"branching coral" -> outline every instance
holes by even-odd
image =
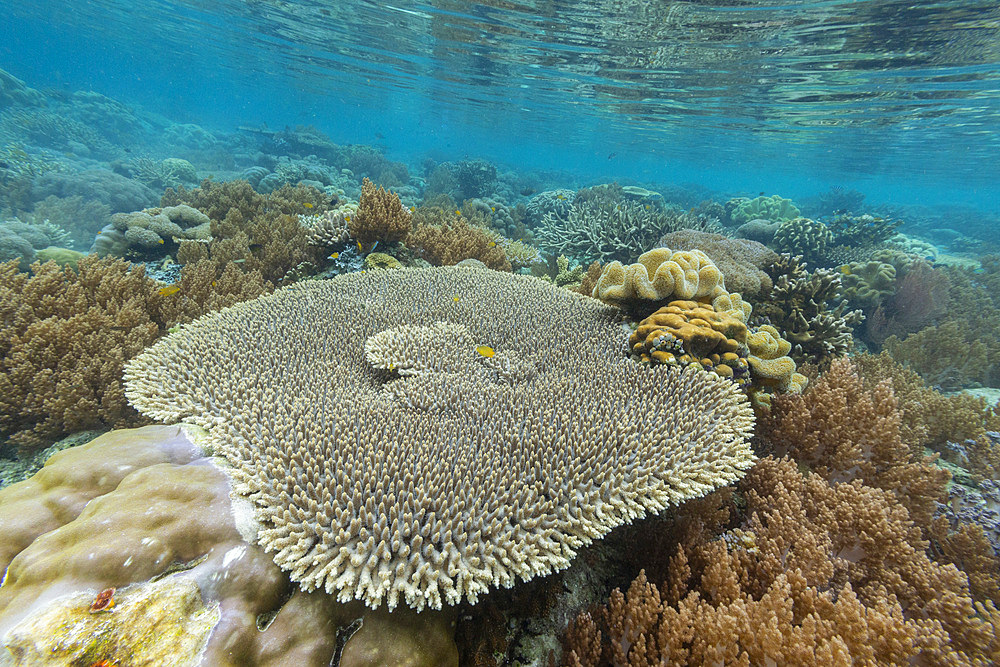
[[[641,574],[625,595],[615,591],[605,608],[578,618],[567,634],[565,665],[750,664],[904,664],[919,657],[928,664],[983,664],[983,648],[996,641],[1000,629],[992,617],[978,618],[963,575],[952,566],[941,566],[927,556],[927,544],[890,493],[855,482],[832,484],[817,475],[802,475],[791,460],[767,458],[758,462],[740,485],[746,497],[745,521],[718,540],[678,547],[662,586],[652,586]]]
[[[828,370],[801,395],[787,394],[773,398],[771,412],[761,418],[759,435],[777,455],[787,454],[833,483],[857,480],[893,493],[919,525],[929,526],[936,502],[944,497],[944,484],[950,479],[947,472],[931,464],[931,460],[921,460],[911,456],[911,447],[901,439],[901,415],[890,382],[884,381],[871,388],[865,386],[849,360],[842,359],[833,362]]]
[[[490,268],[501,271],[511,271],[512,267],[503,250],[495,240],[495,234],[489,230],[469,224],[464,217],[443,215],[441,224],[418,224],[410,233],[406,241],[408,246],[415,249],[426,261],[439,266],[450,266],[466,259],[477,259]]]
[[[145,276],[144,271],[119,260],[101,260],[90,256],[79,262],[79,273],[68,267],[60,268],[53,263],[35,265],[33,274],[19,273],[16,261],[0,265],[0,431],[23,451],[40,448],[66,433],[101,426],[135,425],[144,421],[126,402],[120,380],[123,363],[153,342],[166,326],[158,314],[162,298],[155,282]]]
[[[798,217],[782,223],[777,229],[771,242],[771,246],[781,253],[787,253],[793,256],[801,256],[806,262],[815,266],[828,266],[829,259],[827,252],[833,241],[832,233],[823,223],[805,218]]]
[[[901,340],[894,335],[885,340],[884,348],[894,359],[916,371],[929,385],[946,389],[952,389],[976,385],[988,380],[990,369],[987,344],[975,336],[967,325],[954,319],[948,319],[942,325],[928,327]]]
[[[833,359],[847,354],[853,347],[852,329],[864,319],[860,310],[846,311],[847,303],[841,299],[841,281],[840,274],[823,268],[809,273],[800,259],[785,255],[769,269],[774,281],[774,287],[767,300],[756,307],[755,314],[775,326],[793,345],[790,355],[798,364],[809,363],[824,366]]]
[[[393,243],[402,239],[410,232],[411,223],[409,210],[404,207],[397,195],[373,184],[369,179],[365,178],[362,185],[362,189],[357,211],[353,216],[349,216],[347,222],[352,237],[369,249],[379,242],[384,244]]]

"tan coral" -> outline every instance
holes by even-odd
[[[713,262],[702,252],[697,250],[672,252],[669,248],[658,248],[642,254],[636,264],[625,266],[616,261],[605,266],[593,294],[595,298],[613,304],[638,300],[659,301],[675,298],[694,300],[714,298],[725,292],[723,276]]]
[[[748,443],[754,416],[736,386],[712,374],[630,364],[621,355],[627,336],[614,309],[536,279],[473,268],[440,268],[351,274],[328,281],[309,281],[200,319],[149,349],[126,369],[128,396],[144,413],[164,421],[189,420],[208,428],[212,444],[233,461],[240,492],[253,499],[262,522],[261,543],[304,589],[324,588],[343,600],[358,598],[373,607],[403,602],[418,609],[475,600],[489,590],[567,567],[578,549],[621,524],[736,480],[754,458]],[[443,359],[405,377],[390,371],[383,355],[370,362],[375,339],[392,348],[382,335],[414,347],[400,359]],[[429,329],[459,326],[469,333],[466,342],[460,330],[437,351],[423,347]],[[467,343],[491,348],[473,351],[484,363],[464,358]]]
[[[748,336],[747,343],[750,353],[748,360],[752,370],[755,383],[782,392],[800,393],[808,381],[804,376],[796,372],[796,364],[788,355],[791,349],[791,344],[780,336],[779,332],[771,325],[763,325]]]
[[[688,229],[665,234],[660,240],[661,245],[677,250],[701,250],[716,264],[725,277],[727,289],[737,292],[745,296],[752,297],[770,292],[773,285],[770,277],[764,270],[777,261],[778,255],[764,244],[747,239],[732,238],[718,234]]]
[[[409,211],[404,207],[396,194],[375,185],[366,177],[362,185],[361,195],[356,213],[347,220],[351,236],[364,246],[370,249],[376,242],[391,243],[401,240],[409,233],[411,224]]]

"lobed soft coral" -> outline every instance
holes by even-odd
[[[746,239],[737,239],[718,234],[686,229],[662,235],[660,245],[677,250],[701,250],[716,264],[725,277],[727,290],[739,292],[745,298],[768,294],[773,286],[771,278],[765,270],[779,260],[779,255],[763,244]]]

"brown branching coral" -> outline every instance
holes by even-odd
[[[656,587],[640,575],[624,595],[616,591],[605,607],[579,617],[567,634],[565,665],[836,664],[948,664],[986,665],[985,647],[995,645],[999,628],[994,614],[978,618],[963,575],[952,566],[939,565],[928,557],[926,542],[891,493],[865,486],[860,480],[833,485],[817,475],[803,475],[792,461],[768,458],[758,462],[739,485],[746,498],[746,520],[719,539],[677,549],[666,580]]]
[[[231,262],[242,264],[241,268],[250,273],[257,272],[267,281],[278,284],[291,272],[306,264],[315,264],[323,254],[323,248],[311,243],[310,227],[301,223],[298,217],[304,213],[323,215],[327,209],[327,198],[316,188],[301,185],[293,187],[286,185],[267,196],[258,194],[244,180],[221,183],[206,181],[200,187],[188,192],[182,188],[175,192],[168,189],[162,201],[182,201],[204,212],[210,217],[213,240],[208,244],[182,240],[178,253],[178,260],[185,264],[211,258],[222,265]]]
[[[404,207],[396,194],[375,185],[366,177],[363,181],[357,212],[347,221],[351,236],[364,246],[370,249],[377,241],[386,244],[401,240],[409,233],[411,224],[409,211]]]
[[[466,259],[475,259],[484,263],[487,267],[501,271],[511,271],[512,267],[506,256],[502,247],[496,243],[494,234],[485,229],[469,224],[464,217],[446,215],[439,225],[423,224],[418,225],[410,232],[406,242],[426,260],[432,264],[440,266],[450,266]]]
[[[711,374],[640,366],[621,359],[626,337],[614,309],[530,277],[472,268],[438,268],[352,273],[327,281],[306,281],[198,320],[159,342],[127,365],[128,398],[146,414],[167,422],[187,420],[209,429],[209,439],[233,461],[239,492],[253,499],[263,524],[258,539],[306,590],[323,587],[341,600],[359,598],[372,607],[403,602],[417,608],[475,600],[490,589],[565,568],[578,549],[619,525],[733,482],[751,463],[752,410],[736,386]]]
[[[771,413],[762,417],[758,434],[776,455],[788,455],[830,481],[836,483],[860,480],[869,485],[894,493],[919,525],[929,526],[936,502],[944,497],[944,487],[950,477],[947,472],[931,464],[931,460],[913,460],[910,446],[901,439],[901,416],[890,381],[883,381],[871,388],[866,387],[848,359],[833,361],[829,370],[801,394],[779,395],[773,399]]]
[[[120,381],[123,363],[153,342],[162,333],[166,324],[160,313],[163,299],[156,283],[145,275],[144,270],[121,260],[101,259],[92,256],[79,260],[78,273],[69,267],[61,268],[52,262],[32,266],[33,274],[19,272],[17,261],[0,264],[0,413],[0,432],[23,452],[46,446],[62,435],[87,428],[129,426],[147,422],[127,404]]]

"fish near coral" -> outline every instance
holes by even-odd
[[[116,590],[115,588],[107,588],[98,593],[89,608],[89,613],[109,612],[115,605],[114,594]]]

